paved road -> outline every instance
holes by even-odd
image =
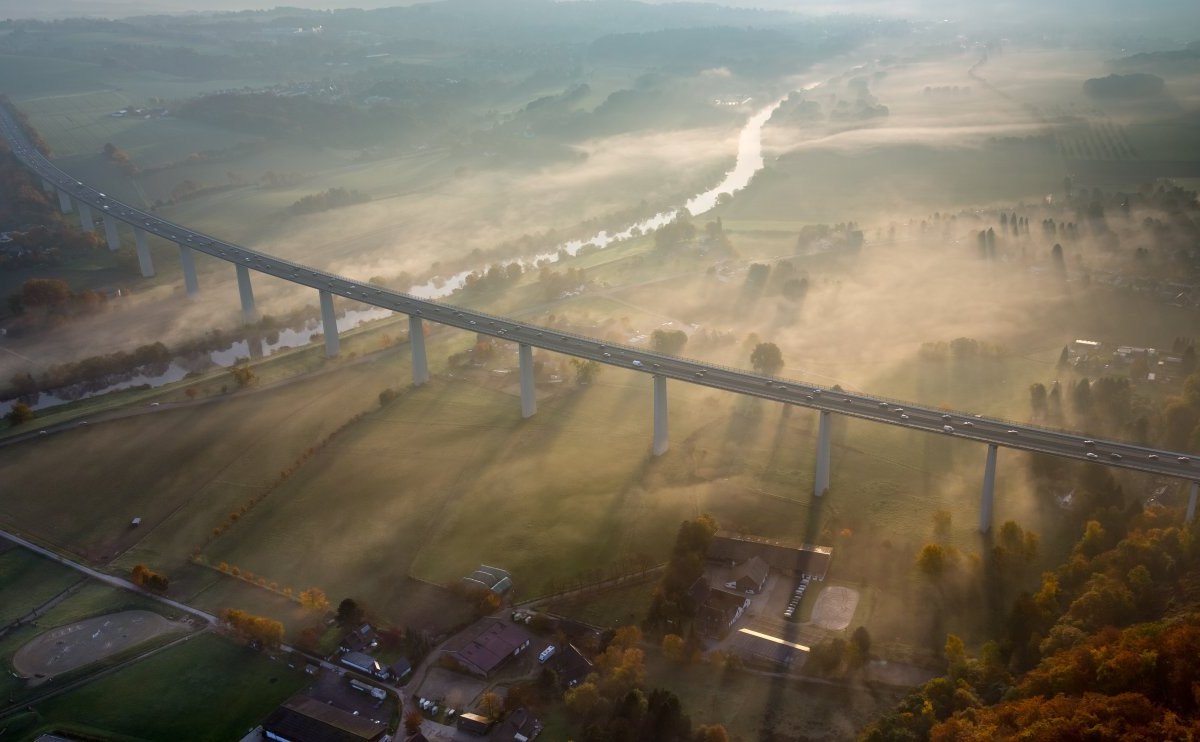
[[[8,540],[45,557],[111,586],[135,592],[205,621],[208,626],[217,626],[220,622],[217,616],[195,608],[183,603],[144,589],[130,581],[101,572],[31,542],[21,537],[0,529],[0,537]],[[291,646],[284,644],[279,648],[283,651],[319,663],[326,670],[340,674],[350,673],[358,675],[344,667],[315,656]],[[399,696],[401,692],[389,687]]]
[[[145,590],[131,581],[101,572],[67,558],[49,549],[42,547],[14,534],[0,530],[0,538],[6,539],[47,558],[76,570],[91,578],[111,586],[132,591],[143,595],[188,614],[204,620],[207,624],[214,625],[218,623],[217,617],[213,615],[179,602]]]
[[[19,159],[34,172],[77,200],[91,205],[99,215],[110,216],[149,233],[231,263],[321,291],[450,326],[609,365],[722,390],[946,436],[1192,480],[1200,480],[1200,462],[1182,454],[1112,440],[1090,440],[1078,434],[958,412],[953,412],[773,377],[590,338],[433,301],[351,279],[252,250],[188,228],[116,200],[66,174],[32,147],[7,110],[0,108],[0,130]]]

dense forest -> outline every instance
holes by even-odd
[[[999,595],[1006,600],[989,619],[991,637],[972,655],[958,636],[948,635],[944,646],[945,673],[916,690],[896,709],[864,732],[864,740],[1123,739],[1181,739],[1200,734],[1200,665],[1194,661],[1200,649],[1200,535],[1195,523],[1181,525],[1181,510],[1126,493],[1107,468],[1080,464],[1070,474],[1077,502],[1069,520],[1079,537],[1064,563],[1043,575],[1036,590],[1018,590],[1023,571],[1022,548],[1012,548],[1016,524],[1006,524],[997,535],[993,552],[976,561],[983,573],[972,576],[979,594],[943,608],[959,611],[989,611]],[[916,565],[943,596],[969,583],[949,577],[963,563],[932,543],[919,554]],[[1184,396],[1166,401],[1167,410],[1185,406],[1195,423],[1200,374],[1187,378]],[[1025,533],[1025,551],[1037,549],[1036,537]]]

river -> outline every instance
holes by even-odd
[[[781,97],[753,114],[740,131],[735,165],[717,185],[689,199],[682,208],[691,216],[698,216],[715,208],[721,197],[742,190],[764,166],[762,139],[765,125],[786,97]],[[151,376],[139,373],[95,390],[58,390],[40,393],[35,401],[26,400],[32,409],[39,410],[64,403],[142,385],[156,387],[182,380],[190,368],[234,365],[238,360],[251,357],[248,341],[239,341],[224,349],[210,352],[207,359],[175,359],[165,372]],[[602,231],[587,239],[567,241],[554,250],[528,258],[516,259],[526,268],[558,261],[563,253],[573,256],[586,246],[602,249],[635,236],[654,231],[671,222],[680,214],[680,208],[658,213],[613,233]],[[283,349],[305,346],[322,331],[319,321],[313,320],[298,328],[281,330],[274,342],[260,340],[262,357]],[[473,271],[466,270],[446,278],[437,277],[408,289],[408,294],[425,299],[444,298],[459,290]],[[366,310],[349,310],[337,319],[338,330],[343,332],[365,323],[391,316],[393,312],[379,307]],[[16,402],[0,400],[0,415],[7,414]],[[814,83],[802,88],[807,91],[820,84]]]
[[[751,116],[740,132],[735,165],[716,186],[693,197],[685,203],[684,209],[692,216],[698,216],[715,208],[722,195],[730,195],[746,187],[754,176],[765,166],[762,151],[762,137],[765,126],[777,108],[787,99],[785,95],[764,107]],[[563,252],[574,257],[585,245],[602,249],[635,236],[654,231],[673,221],[680,213],[679,208],[658,213],[617,232],[602,231],[587,239],[569,241],[552,250],[527,259],[517,259],[526,269],[541,263],[555,263]],[[410,287],[406,293],[423,299],[435,299],[447,297],[461,288],[473,270],[465,270],[447,278],[435,277],[426,283]],[[813,83],[801,88],[805,91],[814,89],[821,83]]]

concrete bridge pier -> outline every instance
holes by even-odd
[[[668,415],[666,381],[666,377],[655,375],[653,379],[654,396],[653,401],[653,419],[654,423],[652,452],[654,456],[659,456],[665,453],[669,448],[668,433]]]
[[[82,231],[87,232],[93,232],[95,229],[95,224],[90,206],[86,203],[82,201],[78,201],[78,214]]]
[[[236,264],[236,273],[244,323],[251,324],[257,320],[257,315],[250,276],[248,268],[241,264]]]
[[[319,290],[322,325],[325,341],[326,356],[331,358],[337,356],[339,349],[339,341],[332,296],[329,292]]]
[[[185,245],[179,244],[181,266],[183,271],[186,290],[189,297],[193,297],[198,294],[199,288],[197,275],[194,263],[194,258],[192,249]]]
[[[534,366],[531,346],[524,344],[519,344],[519,365],[521,400],[522,418],[531,418],[536,412],[536,393],[534,379]]]
[[[120,248],[120,243],[116,220],[106,213],[103,216],[104,232],[107,245],[110,251],[114,251]]]
[[[996,463],[998,446],[989,443],[986,461],[982,490],[979,529],[980,533],[986,533],[992,529]]]
[[[51,194],[55,193],[55,187],[52,181],[46,177],[42,179],[43,184],[43,188],[46,193]]]
[[[427,359],[423,322],[420,316],[409,315],[409,335],[413,386],[420,386],[428,382],[430,377]]]
[[[1185,518],[1185,522],[1190,523],[1194,521],[1196,515],[1198,495],[1200,497],[1200,483],[1191,481],[1189,497]]]
[[[151,255],[149,251],[145,231],[137,227],[133,228],[136,249],[141,275],[146,278],[155,276],[155,273]]]
[[[58,196],[61,212],[65,214],[72,212],[72,204],[70,195],[67,192],[60,189],[58,192]]]
[[[819,415],[819,421],[818,436],[814,483],[814,496],[821,497],[828,491],[830,484],[830,454],[831,432],[831,412],[821,411]]]

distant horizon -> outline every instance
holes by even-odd
[[[253,0],[45,0],[32,9],[26,0],[0,0],[0,18],[48,20],[76,17],[120,18],[147,15],[167,15],[289,8],[310,10],[359,9],[369,10],[441,2],[445,0],[293,0],[289,2],[257,2]],[[1011,19],[1017,16],[1068,17],[1073,10],[1068,3],[1049,6],[1029,0],[1006,0],[966,5],[948,0],[854,0],[850,3],[817,0],[631,0],[651,4],[688,4],[720,6],[743,9],[759,9],[817,15],[861,15],[929,19],[943,18],[953,20],[985,16],[1000,19]],[[1164,0],[1151,7],[1133,6],[1114,0],[1099,0],[1079,6],[1087,9],[1091,17],[1102,14],[1138,22],[1189,11],[1191,15],[1200,20],[1200,5],[1178,0]],[[1192,35],[1200,41],[1200,29]],[[559,0],[569,2],[583,0]]]

